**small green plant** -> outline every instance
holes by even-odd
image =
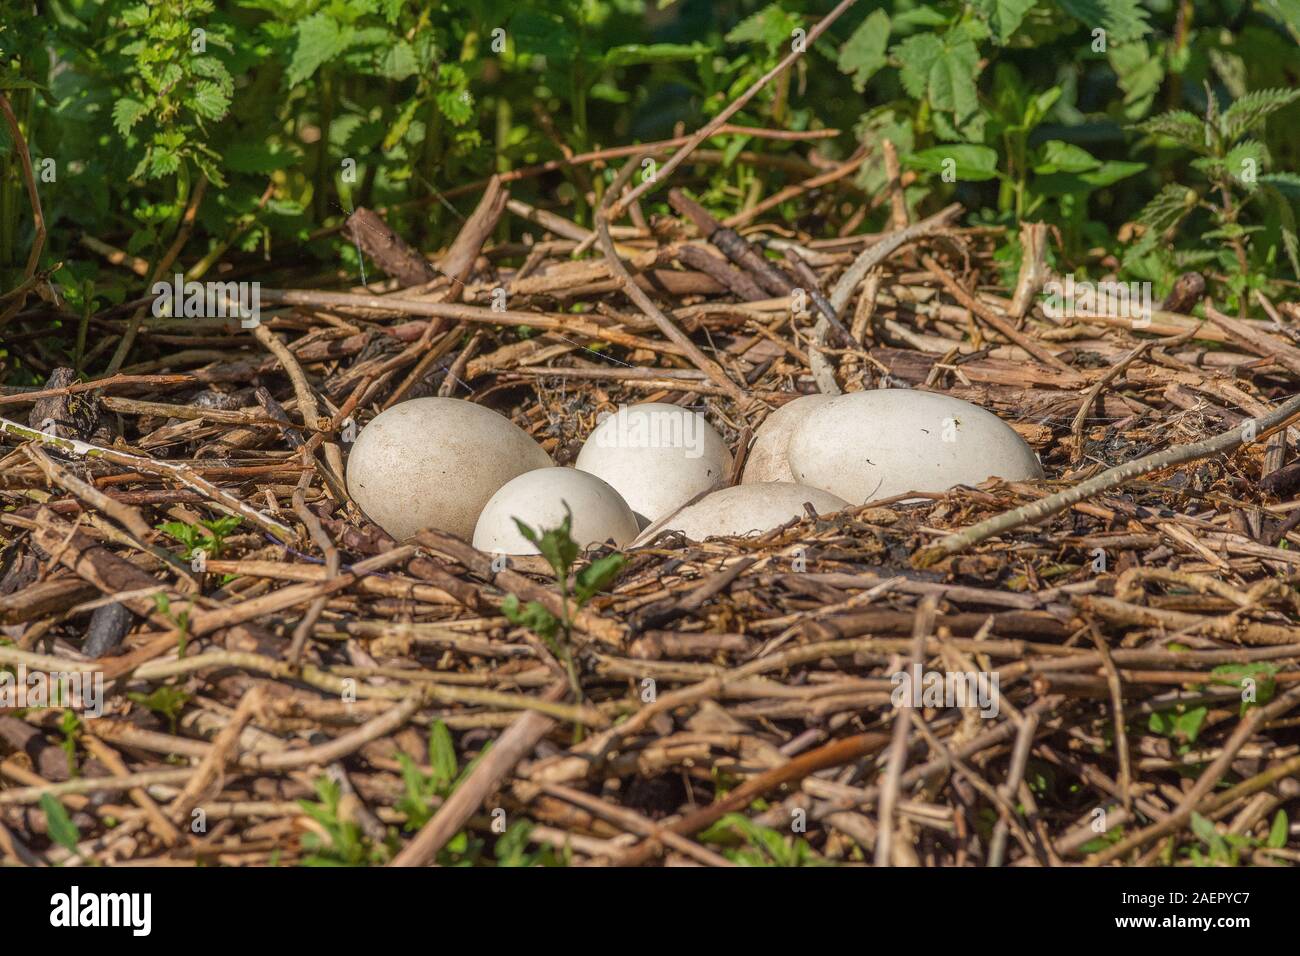
[[[170,521],[158,525],[157,529],[165,533],[183,545],[184,549],[181,553],[182,560],[191,561],[198,552],[203,552],[206,558],[217,559],[224,553],[226,539],[238,528],[242,521],[241,517],[231,516],[223,516],[215,519],[201,519],[197,524],[179,521]]]
[[[406,815],[405,830],[417,830],[431,819],[435,811],[435,804],[447,799],[469,774],[477,763],[489,751],[487,747],[460,771],[451,734],[444,722],[437,720],[431,727],[428,749],[430,772],[424,773],[407,754],[398,751],[396,755],[401,766],[405,792],[394,808]],[[471,866],[482,853],[484,842],[467,831],[461,831],[449,840],[438,856],[439,864],[445,866]]]
[[[1100,852],[1120,842],[1126,834],[1126,828],[1121,825],[1116,825],[1083,844],[1080,848],[1080,852],[1084,854],[1091,854]]]
[[[1243,716],[1252,707],[1266,704],[1275,697],[1276,683],[1274,676],[1280,669],[1277,665],[1266,662],[1255,662],[1247,664],[1227,664],[1216,667],[1211,671],[1214,683],[1234,686],[1243,692],[1239,715]],[[1245,693],[1248,688],[1254,691],[1249,696]]]
[[[526,867],[541,866],[550,867],[567,865],[567,853],[564,859],[557,857],[553,848],[547,845],[533,851],[528,850],[528,840],[534,826],[529,820],[517,820],[497,839],[494,849],[496,865],[500,867]]]
[[[84,727],[80,718],[75,711],[68,709],[63,712],[60,721],[60,730],[63,736],[61,747],[65,752],[67,759],[69,774],[76,776],[76,756],[78,741],[84,731]]]
[[[581,701],[583,695],[573,654],[572,633],[572,614],[586,605],[599,592],[613,582],[626,564],[626,556],[616,553],[594,560],[576,574],[571,585],[570,578],[581,549],[571,536],[572,515],[566,504],[565,517],[558,527],[538,532],[516,517],[515,522],[521,534],[538,549],[553,571],[561,600],[561,617],[557,617],[538,601],[530,601],[521,607],[517,595],[508,595],[502,605],[502,612],[511,623],[528,628],[538,635],[564,665],[576,700]]]
[[[60,801],[49,793],[41,795],[39,804],[46,817],[47,832],[52,841],[67,850],[76,857],[80,857],[78,846],[81,839],[80,833]]]
[[[302,840],[304,848],[311,851],[302,861],[302,865],[315,867],[372,865],[384,863],[390,854],[390,848],[384,845],[375,845],[366,836],[358,823],[346,813],[341,813],[341,791],[338,784],[326,777],[317,778],[315,786],[320,801],[315,803],[305,800],[298,801],[304,812],[319,824],[327,832],[324,838],[313,832],[306,833]]]
[[[1300,176],[1289,172],[1267,172],[1273,161],[1265,142],[1252,134],[1261,133],[1268,117],[1300,99],[1300,89],[1262,89],[1242,95],[1222,111],[1212,88],[1206,85],[1206,110],[1199,116],[1187,110],[1168,111],[1137,125],[1137,129],[1161,142],[1171,143],[1196,155],[1189,165],[1203,182],[1194,187],[1169,182],[1144,208],[1137,219],[1147,230],[1125,255],[1125,265],[1135,269],[1143,258],[1160,260],[1163,273],[1176,266],[1213,263],[1229,274],[1228,288],[1232,305],[1242,302],[1252,288],[1265,286],[1268,272],[1276,268],[1278,240],[1293,269],[1300,275],[1300,243],[1292,200],[1300,197]],[[1186,219],[1199,210],[1205,214],[1210,228],[1201,230],[1200,239],[1212,248],[1199,250],[1191,259],[1164,249],[1164,241]],[[1252,199],[1257,204],[1259,221],[1247,222],[1243,215]]]
[[[1289,832],[1289,822],[1286,812],[1279,808],[1272,822],[1268,836],[1262,840],[1250,835],[1220,832],[1213,822],[1197,813],[1193,813],[1191,819],[1191,830],[1205,848],[1193,846],[1187,849],[1187,854],[1196,866],[1239,866],[1241,850],[1259,848],[1280,849],[1286,845]]]
[[[396,756],[401,766],[405,792],[394,807],[406,815],[405,830],[416,831],[431,819],[435,810],[435,802],[445,801],[469,775],[480,760],[487,754],[490,744],[472,761],[460,770],[451,734],[444,722],[437,720],[431,726],[428,751],[430,772],[424,773],[407,754],[398,751]],[[549,847],[531,852],[527,850],[532,824],[525,820],[516,820],[497,840],[493,852],[498,866],[508,867],[547,866],[561,865]],[[486,842],[466,830],[455,835],[439,853],[438,864],[444,866],[469,866],[481,864]]]
[[[405,792],[395,807],[406,815],[406,828],[410,830],[420,829],[433,815],[433,801],[446,799],[460,783],[473,766],[473,762],[458,774],[458,762],[450,732],[444,722],[436,720],[431,727],[428,748],[430,772],[425,774],[408,754],[398,751],[396,756],[401,766]]]
[[[723,855],[739,865],[763,867],[792,867],[824,865],[825,861],[817,856],[805,839],[797,836],[787,836],[772,828],[760,825],[740,813],[728,813],[701,834],[701,842],[720,844],[734,843],[739,837],[744,846],[723,848]]]
[[[128,699],[140,704],[167,720],[172,734],[176,733],[178,720],[182,711],[193,695],[177,687],[162,685],[147,695],[141,692],[127,692]]]
[[[136,183],[175,181],[174,199],[154,204],[142,203],[135,212],[139,228],[130,241],[131,251],[158,250],[174,233],[201,175],[217,187],[227,185],[221,169],[222,157],[212,145],[214,126],[228,115],[235,82],[217,49],[227,58],[233,53],[228,32],[209,18],[214,11],[212,0],[165,0],[122,7],[115,24],[129,40],[117,50],[109,50],[108,62],[126,72],[125,88],[112,105],[112,122],[130,158],[139,158],[129,178]]]
[[[1181,752],[1185,752],[1196,741],[1208,715],[1208,709],[1203,706],[1189,708],[1179,705],[1173,709],[1153,712],[1148,718],[1147,729],[1152,732],[1168,738],[1180,744]]]
[[[178,656],[184,657],[188,641],[189,613],[188,609],[172,612],[170,598],[164,593],[160,592],[154,595],[154,602],[156,609],[178,630]]]

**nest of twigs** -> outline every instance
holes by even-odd
[[[452,248],[430,265],[366,211],[351,218],[353,237],[389,277],[362,287],[262,289],[261,325],[251,330],[219,318],[153,318],[142,300],[91,317],[91,342],[134,336],[133,364],[88,383],[50,365],[38,331],[49,307],[18,313],[5,345],[51,377],[43,390],[4,389],[0,487],[0,666],[104,675],[103,716],[52,706],[0,711],[0,861],[263,865],[320,862],[1026,865],[1296,861],[1300,609],[1295,590],[1299,468],[1273,411],[1300,377],[1300,351],[1285,331],[1296,312],[1264,302],[1271,322],[1193,312],[1203,283],[1145,323],[1107,314],[1054,320],[1035,307],[1046,234],[1027,225],[1019,285],[998,283],[988,230],[953,228],[951,211],[914,226],[827,238],[749,222],[730,232],[675,195],[682,217],[588,229],[515,202],[495,180]],[[997,412],[1037,450],[1049,477],[876,502],[748,538],[691,543],[669,535],[631,552],[623,576],[575,616],[572,642],[580,699],[548,644],[501,615],[506,596],[557,602],[553,579],[538,560],[498,562],[435,530],[395,543],[349,501],[341,471],[355,429],[399,400],[440,393],[491,405],[528,431],[561,464],[570,463],[602,409],[657,400],[701,408],[740,458],[766,413],[803,393],[883,387],[939,390]],[[995,675],[991,707],[893,699],[900,672]],[[1125,479],[1036,513],[1032,505],[1127,464]],[[1023,520],[943,550],[952,533],[1018,508]],[[1260,430],[1193,454],[1176,452],[1255,423]],[[831,300],[840,328],[828,322],[812,291]],[[495,242],[501,221],[528,241]]]

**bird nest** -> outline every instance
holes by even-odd
[[[1220,314],[1192,278],[1142,320],[1106,313],[1054,318],[1040,307],[1045,230],[1023,226],[1024,261],[1005,287],[991,253],[997,230],[954,227],[954,210],[874,234],[815,235],[749,221],[731,229],[675,193],[679,217],[599,216],[596,231],[514,200],[495,178],[456,242],[432,267],[370,210],[353,214],[350,236],[389,277],[360,287],[337,278],[262,289],[260,323],[150,315],[143,299],[90,316],[91,342],[133,337],[137,363],[89,382],[50,362],[55,331],[20,312],[6,346],[50,375],[44,388],[0,390],[1,665],[12,675],[63,675],[43,701],[0,699],[0,858],[9,863],[429,864],[843,864],[982,865],[1295,863],[1300,636],[1296,588],[1300,470],[1287,453],[1300,351],[1288,333],[1297,309],[1262,300],[1268,321]],[[736,454],[735,483],[753,432],[773,409],[802,394],[904,387],[945,393],[994,411],[1039,453],[1047,478],[910,494],[792,522],[758,536],[691,542],[669,533],[629,552],[621,574],[580,608],[562,608],[555,574],[539,557],[499,561],[434,528],[399,543],[371,524],[349,499],[342,474],[350,440],[380,410],[419,395],[452,395],[497,409],[568,465],[603,411],[638,402],[669,402],[701,410]],[[505,616],[506,603],[536,601],[570,623],[548,637]]]

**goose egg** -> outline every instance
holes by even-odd
[[[668,403],[645,403],[621,407],[618,412],[603,419],[584,443],[574,467],[603,479],[619,492],[643,524],[651,523],[727,477],[733,458],[722,439],[701,414]]]
[[[790,469],[787,454],[790,437],[812,411],[822,406],[834,396],[818,394],[802,396],[774,410],[758,428],[743,470],[742,483],[747,484],[758,482],[794,482],[794,477]]]
[[[803,504],[809,502],[820,516],[850,507],[849,503],[833,494],[816,488],[789,482],[765,482],[738,485],[716,491],[682,510],[666,522],[665,528],[679,531],[692,540],[702,540],[711,536],[730,536],[764,532],[780,526],[794,518],[807,517]]]
[[[1035,453],[1006,422],[979,406],[941,394],[913,389],[878,389],[837,396],[813,411],[792,435],[787,450],[795,480],[831,492],[856,505],[910,491],[943,492],[958,484],[974,485],[994,476],[1007,480],[1031,480],[1044,475]]]
[[[346,462],[348,493],[368,517],[399,541],[427,528],[443,530],[469,541],[482,508],[501,486],[521,473],[552,465],[550,457],[527,433],[500,414],[472,402],[452,398],[430,397],[404,401],[382,412],[361,430]]]
[[[513,555],[536,554],[539,550],[519,532],[514,519],[518,518],[539,533],[562,524],[566,504],[572,516],[571,536],[582,548],[602,544],[611,538],[616,546],[624,545],[638,534],[638,524],[629,506],[614,488],[594,475],[571,468],[546,467],[519,475],[502,486],[487,503],[478,519],[473,538],[474,547],[484,551]]]

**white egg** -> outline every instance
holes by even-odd
[[[614,488],[596,476],[572,468],[550,467],[531,471],[513,478],[498,490],[487,503],[478,519],[473,538],[473,546],[483,551],[511,555],[536,554],[539,550],[520,533],[514,519],[518,518],[538,533],[560,526],[565,516],[566,504],[572,517],[571,536],[581,547],[600,545],[611,539],[616,546],[622,546],[637,535],[638,525],[631,509]]]
[[[754,443],[745,462],[741,483],[747,484],[759,482],[794,482],[794,477],[789,465],[787,454],[790,438],[812,411],[822,406],[834,396],[821,394],[803,396],[785,404],[770,413],[757,430]]]
[[[474,403],[458,399],[429,397],[404,401],[382,412],[363,428],[351,450],[347,464],[347,486],[352,498],[368,517],[399,541],[429,527],[449,532],[469,541],[484,505],[501,486],[519,474],[554,464],[548,455],[526,432],[498,413]]]
[[[672,404],[646,403],[623,407],[603,420],[589,436],[575,461],[575,468],[595,475],[615,487],[644,524],[655,521],[727,477],[733,459],[721,437],[699,413]]]
[[[665,522],[664,528],[680,531],[688,538],[701,541],[710,536],[733,536],[764,532],[780,526],[794,518],[806,518],[804,502],[810,503],[818,515],[834,513],[850,506],[847,501],[820,489],[788,482],[765,482],[739,485],[721,489],[686,507]]]
[[[878,389],[836,396],[810,414],[791,438],[787,450],[795,480],[822,489],[857,504],[910,491],[943,492],[958,484],[975,485],[995,475],[1008,481],[1042,478],[1042,468],[1034,452],[1007,423],[982,407],[944,395],[915,389]]]

